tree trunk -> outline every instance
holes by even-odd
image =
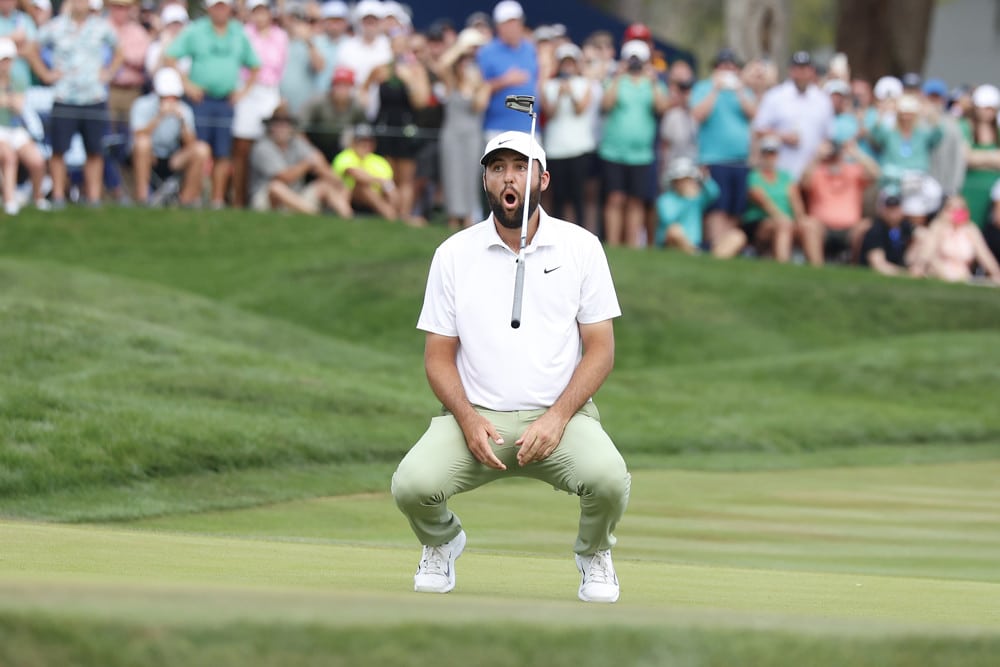
[[[854,76],[872,81],[886,74],[899,75],[908,72],[922,72],[926,55],[935,0],[837,0],[836,50],[846,53]]]

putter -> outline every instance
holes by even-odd
[[[517,261],[511,323],[511,327],[515,329],[520,328],[524,279],[525,250],[527,241],[529,206],[532,172],[534,157],[529,155],[524,201],[519,251]],[[534,138],[537,114],[534,109],[535,97],[530,95],[508,95],[505,101],[506,107],[518,112],[527,113],[531,117],[529,152],[534,145]]]

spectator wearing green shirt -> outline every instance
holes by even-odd
[[[373,128],[366,124],[359,124],[351,130],[352,139],[350,145],[335,157],[331,167],[335,175],[341,178],[351,193],[351,202],[356,210],[373,211],[387,220],[396,220],[401,218],[398,191],[395,187],[391,165],[385,158],[375,153],[376,143]]]
[[[790,261],[796,230],[796,222],[804,219],[804,206],[798,184],[791,173],[777,168],[778,153],[781,147],[781,140],[775,135],[765,135],[760,142],[760,164],[748,175],[748,196],[750,204],[743,216],[743,227],[747,236],[756,247],[768,250],[779,263]]]
[[[1000,131],[997,124],[998,107],[1000,109],[1000,88],[987,84],[978,86],[973,93],[972,100],[973,107],[968,117],[961,120],[961,130],[964,138],[967,167],[964,184],[961,192],[967,203],[973,221],[982,228],[990,222],[988,213],[991,206],[990,191],[1000,177]]]
[[[650,48],[644,41],[630,40],[623,45],[621,51],[622,60],[618,72],[606,86],[601,103],[601,110],[606,114],[602,138],[598,150],[603,166],[603,173],[607,196],[604,213],[604,240],[610,245],[640,246],[645,225],[645,214],[649,196],[650,170],[654,169],[654,150],[657,132],[657,117],[667,110],[669,103],[666,87],[658,80],[656,72],[650,63]]]
[[[260,61],[240,23],[233,18],[232,0],[206,0],[208,15],[189,24],[168,47],[164,57],[164,65],[175,67],[178,59],[189,57],[191,62],[190,70],[184,77],[184,89],[195,115],[198,139],[210,144],[213,156],[211,204],[213,208],[223,208],[228,187],[231,167],[233,110],[235,105],[254,86]],[[250,74],[241,82],[241,68],[246,68]]]

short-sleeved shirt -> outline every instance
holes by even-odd
[[[586,110],[582,113],[576,113],[576,100],[582,99],[591,89],[591,80],[580,75],[567,79],[553,78],[544,83],[543,93],[547,102],[556,104],[557,112],[548,118],[545,125],[543,147],[548,159],[566,159],[593,152],[595,148],[595,137],[591,127],[592,120]],[[570,96],[559,94],[563,83],[568,81]]]
[[[273,23],[262,35],[254,23],[249,23],[244,26],[244,30],[249,41],[260,62],[256,83],[263,86],[276,87],[280,85],[287,65],[289,53],[289,37],[286,31]]]
[[[189,74],[191,82],[203,89],[206,95],[216,98],[225,98],[235,91],[239,85],[241,68],[254,69],[260,67],[260,61],[250,42],[242,25],[237,20],[229,20],[225,34],[217,33],[209,17],[202,17],[188,25],[172,42],[165,53],[172,58],[191,57],[191,68]]]
[[[864,192],[870,178],[859,163],[848,162],[841,164],[835,169],[825,164],[819,164],[812,171],[804,185],[808,192],[808,212],[830,229],[839,230],[848,229],[862,219]]]
[[[459,339],[456,362],[465,393],[472,404],[497,411],[530,410],[550,407],[564,390],[580,360],[582,349],[579,325],[605,321],[621,315],[608,263],[598,238],[584,228],[549,216],[541,209],[538,229],[525,251],[525,269],[521,327],[514,329],[509,325],[517,255],[501,240],[492,217],[451,236],[438,247],[431,264],[423,307],[416,326],[419,330]]]
[[[711,113],[698,126],[698,161],[702,164],[741,163],[748,161],[751,142],[750,120],[743,111],[737,92],[732,90],[720,90]],[[691,92],[690,104],[692,108],[700,103],[712,92],[713,84],[711,80],[701,80],[695,84]]]
[[[52,47],[52,69],[61,72],[62,76],[52,85],[54,100],[64,104],[81,106],[101,103],[107,99],[107,87],[101,80],[101,73],[106,64],[108,50],[117,47],[117,37],[109,22],[99,16],[89,16],[82,24],[78,24],[67,14],[60,14],[38,30],[38,43],[40,47]]]
[[[186,127],[193,133],[195,129],[195,120],[193,112],[189,105],[183,102],[179,102],[180,118],[169,116],[161,120],[151,134],[154,156],[163,159],[168,158],[181,147],[182,128]],[[160,97],[153,92],[138,98],[133,104],[130,111],[130,128],[133,133],[149,126],[159,113],[160,107]]]
[[[281,96],[285,101],[293,114],[297,114],[314,95],[314,84],[316,73],[312,69],[312,64],[310,56],[310,42],[293,38],[288,44],[287,51],[287,61],[280,78],[280,88]]]
[[[914,127],[909,137],[903,137],[898,128],[889,128],[883,123],[879,123],[871,130],[871,139],[878,152],[880,165],[885,169],[899,173],[903,171],[918,171],[926,174],[930,168],[930,153],[942,139],[942,130],[939,124],[931,127],[920,123]]]
[[[251,193],[255,193],[269,183],[279,173],[302,162],[310,157],[315,149],[305,140],[299,136],[293,136],[288,145],[283,149],[267,136],[256,142],[252,149],[250,158],[251,178]],[[292,189],[299,190],[304,186],[304,178],[289,184]]]
[[[339,65],[339,49],[345,38],[334,39],[324,33],[314,36],[313,44],[320,52],[324,60],[324,67],[314,77],[314,92],[325,93],[330,89],[334,69]]]
[[[673,190],[669,190],[660,195],[656,202],[658,222],[658,226],[655,237],[655,244],[662,246],[665,242],[667,230],[671,224],[680,224],[686,237],[694,246],[701,245],[703,238],[702,224],[704,212],[718,197],[720,193],[720,188],[713,179],[707,178],[697,196],[693,197],[684,197]]]
[[[778,157],[778,168],[788,171],[797,179],[815,154],[823,140],[828,138],[832,129],[834,116],[833,107],[828,95],[814,84],[809,85],[804,92],[800,91],[791,80],[787,80],[765,93],[752,124],[753,129],[763,132],[795,132],[798,136],[798,143],[794,146],[782,144]]]
[[[911,240],[913,228],[911,224],[905,220],[895,227],[889,225],[880,219],[876,219],[872,226],[865,235],[859,260],[860,265],[869,266],[868,255],[873,250],[880,249],[884,252],[886,260],[898,266],[905,266],[905,254]]]
[[[35,41],[37,37],[37,28],[35,23],[29,15],[15,8],[9,16],[0,15],[0,37],[5,37],[20,30],[24,34],[26,41],[31,42]],[[16,57],[12,66],[11,79],[26,86],[31,83],[31,69],[24,58]]]
[[[748,191],[757,188],[762,189],[775,206],[789,217],[794,217],[789,191],[790,188],[796,181],[792,174],[782,169],[777,169],[773,180],[767,179],[759,169],[752,169],[749,175],[747,183]],[[769,214],[762,208],[752,201],[752,196],[742,219],[746,222],[755,222],[766,219]]]
[[[334,159],[332,166],[334,173],[341,178],[349,189],[353,189],[356,180],[345,172],[349,169],[360,168],[365,172],[378,179],[392,179],[393,171],[389,162],[383,157],[374,153],[370,153],[363,158],[359,156],[353,148],[347,148],[339,153]]]
[[[657,135],[657,119],[654,106],[654,85],[660,88],[662,93],[666,95],[666,88],[659,80],[654,84],[648,77],[634,78],[624,74],[618,78],[616,102],[606,116],[598,152],[602,159],[626,165],[648,165],[653,163],[655,156],[654,151]]]
[[[488,131],[499,131],[516,130],[526,132],[530,132],[530,115],[506,108],[505,100],[508,95],[536,95],[539,69],[535,47],[529,40],[524,40],[516,47],[512,47],[497,38],[482,47],[478,52],[476,57],[484,78],[488,81],[498,78],[511,69],[520,69],[529,73],[528,79],[525,83],[496,90],[492,95],[484,115],[483,128]]]
[[[334,106],[327,93],[315,97],[307,102],[298,114],[300,123],[311,143],[317,147],[330,161],[342,150],[341,138],[345,130],[365,121],[365,113],[359,103],[353,101],[347,109],[341,110]]]

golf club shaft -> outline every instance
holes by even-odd
[[[522,223],[520,241],[515,280],[514,295],[512,308],[511,327],[516,329],[520,327],[523,296],[525,253],[527,242],[529,213],[531,192],[531,184],[534,156],[529,156],[526,177],[525,193],[522,204]],[[531,140],[528,146],[534,146],[536,116],[533,103],[529,112],[531,118],[530,135]]]

